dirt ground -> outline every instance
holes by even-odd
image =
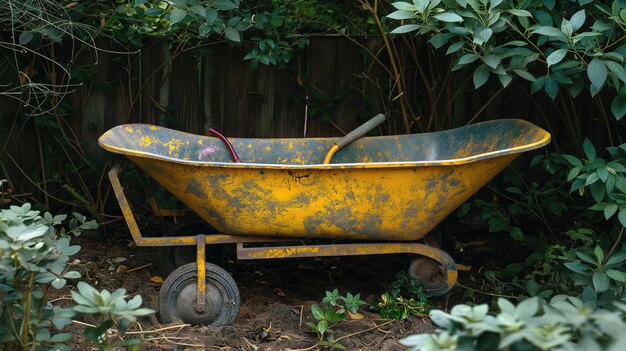
[[[314,320],[310,311],[311,304],[321,302],[326,290],[339,289],[341,294],[360,293],[363,300],[370,304],[383,292],[387,291],[397,272],[405,268],[408,258],[400,256],[372,256],[333,258],[236,261],[227,254],[223,267],[233,276],[237,283],[241,294],[241,307],[235,324],[227,327],[188,326],[178,322],[163,324],[158,323],[158,311],[155,317],[142,319],[130,329],[127,337],[142,337],[142,350],[316,350],[316,335],[306,326],[306,322]],[[156,250],[152,248],[135,247],[124,227],[120,226],[113,235],[109,234],[106,240],[99,236],[87,235],[76,238],[73,242],[83,247],[76,257],[81,261],[79,268],[85,281],[100,289],[110,289],[125,288],[129,296],[139,294],[143,297],[145,306],[158,310],[159,270],[156,266]],[[360,309],[365,319],[345,321],[339,324],[334,335],[349,350],[406,350],[398,341],[408,335],[431,331],[435,328],[427,318],[411,317],[405,321],[383,320],[378,314],[367,311],[369,306],[365,305]],[[71,328],[75,335],[71,344],[75,350],[96,349],[82,337],[82,328],[97,321],[79,317],[78,321],[84,324],[74,324]],[[444,307],[448,300],[442,298],[432,300],[439,307]],[[62,290],[58,300],[69,299],[69,292]]]

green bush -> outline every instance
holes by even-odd
[[[447,54],[456,55],[454,70],[472,67],[474,88],[482,87],[493,75],[506,87],[517,76],[532,82],[531,93],[544,90],[553,100],[560,91],[567,90],[574,98],[586,88],[594,96],[607,86],[614,91],[611,106],[612,113],[618,119],[626,115],[626,71],[624,67],[626,52],[626,0],[617,0],[610,2],[595,0],[563,1],[546,0],[541,1],[465,0],[414,0],[410,2],[394,2],[395,11],[387,17],[406,22],[391,33],[416,32],[429,38],[429,42],[437,48],[447,46]]]
[[[449,313],[434,309],[430,314],[430,318],[439,328],[436,334],[420,334],[407,337],[400,342],[409,347],[411,351],[494,350],[508,350],[512,351],[531,350],[583,350],[587,351],[604,350],[622,350],[625,339],[622,332],[626,329],[626,305],[617,302],[614,310],[596,309],[576,298],[557,295],[549,304],[536,297],[525,300],[516,306],[504,298],[498,299],[499,314],[493,315],[488,314],[490,308],[486,304],[474,306],[455,305]]]
[[[137,344],[140,340],[131,340],[115,345],[110,345],[106,331],[115,324],[121,336],[137,317],[153,313],[151,309],[140,308],[142,300],[139,295],[128,301],[125,300],[125,289],[120,289],[110,294],[107,290],[98,291],[84,282],[78,282],[78,291],[72,291],[72,296],[77,305],[72,307],[64,308],[53,305],[49,300],[50,289],[62,289],[69,279],[75,280],[81,277],[80,272],[71,269],[76,264],[69,259],[80,250],[79,246],[70,244],[70,235],[78,235],[84,230],[97,228],[95,221],[87,221],[84,216],[75,212],[69,221],[69,229],[55,229],[67,219],[66,215],[54,216],[46,212],[42,217],[39,211],[32,210],[29,203],[20,207],[12,206],[8,209],[0,210],[0,344],[7,350],[46,350],[50,348],[57,350],[71,350],[65,343],[71,339],[72,334],[57,332],[72,322],[72,318],[78,313],[82,313],[106,317],[100,326],[93,328],[87,328],[85,333],[88,338],[97,344],[100,350],[112,350],[111,346],[125,346]]]

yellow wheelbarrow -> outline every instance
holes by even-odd
[[[205,262],[205,245],[236,243],[237,259],[257,259],[410,253],[419,256],[410,265],[409,274],[421,282],[432,296],[443,295],[453,287],[457,278],[456,264],[446,252],[418,241],[522,152],[542,147],[551,140],[548,132],[526,121],[510,119],[491,121],[440,132],[418,134],[359,138],[385,119],[380,115],[343,138],[295,138],[271,139],[230,138],[196,135],[151,125],[131,124],[114,127],[99,137],[99,144],[106,150],[126,156],[214,228],[219,233],[194,233],[173,237],[148,237],[141,234],[119,180],[120,164],[114,165],[108,175],[134,241],[140,246],[196,246],[197,261],[177,267],[166,279],[160,291],[160,313],[164,321],[179,319],[186,323],[222,325],[232,324],[238,312],[240,297],[234,279],[219,266]],[[315,244],[320,241],[302,239],[354,239],[343,244]],[[283,245],[290,238],[305,244]]]

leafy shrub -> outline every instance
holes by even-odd
[[[544,90],[553,100],[561,90],[567,90],[574,98],[587,87],[591,94],[595,95],[605,87],[610,87],[616,91],[610,108],[617,120],[626,114],[626,71],[624,67],[626,27],[626,0],[615,0],[608,4],[603,1],[526,1],[518,2],[494,0],[415,0],[411,2],[396,2],[392,4],[397,10],[387,17],[405,22],[391,33],[416,32],[429,37],[429,42],[437,48],[447,46],[447,53],[456,55],[454,70],[473,66],[473,81],[476,89],[485,84],[491,76],[496,76],[505,88],[517,76],[532,82],[531,93]]]
[[[8,209],[0,210],[0,344],[7,350],[20,348],[24,350],[36,350],[52,348],[56,350],[70,350],[65,343],[73,336],[69,333],[55,333],[55,329],[60,330],[72,322],[71,318],[80,313],[95,315],[104,315],[107,319],[98,327],[85,330],[87,337],[98,344],[100,350],[111,350],[105,331],[115,323],[122,335],[136,317],[152,313],[151,309],[139,308],[143,300],[139,295],[126,302],[124,288],[111,293],[105,290],[99,292],[85,283],[78,282],[78,292],[72,291],[73,298],[79,305],[67,308],[55,307],[49,300],[50,289],[62,289],[66,284],[68,279],[80,279],[80,272],[71,269],[75,263],[70,261],[70,257],[79,251],[81,247],[70,244],[70,234],[78,235],[84,230],[97,228],[95,221],[87,221],[84,216],[75,212],[69,222],[69,230],[55,228],[67,219],[66,215],[54,216],[46,212],[42,217],[38,211],[32,210],[29,203],[20,207],[12,206]],[[139,340],[130,340],[117,346],[136,344]]]
[[[626,304],[615,303],[616,310],[596,309],[574,297],[556,296],[549,304],[536,297],[525,300],[516,306],[504,298],[498,299],[499,314],[489,315],[489,308],[486,304],[474,306],[462,305],[454,306],[449,314],[439,310],[432,310],[430,317],[439,328],[436,334],[422,334],[410,336],[400,341],[413,351],[474,350],[602,350],[619,350],[623,345],[623,331],[626,326]]]

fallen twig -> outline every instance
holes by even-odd
[[[148,267],[152,265],[152,263],[147,263],[149,264],[145,264],[141,266],[131,269],[127,270],[126,273],[128,273],[140,270],[144,268]]]
[[[381,324],[382,325],[377,325],[374,323],[375,326],[367,329],[363,330],[347,335],[341,337],[335,340],[335,342],[338,342],[344,339],[345,339],[364,333],[372,330],[377,329],[385,325],[391,324],[392,323],[397,321],[395,320],[390,320],[386,322]]]

